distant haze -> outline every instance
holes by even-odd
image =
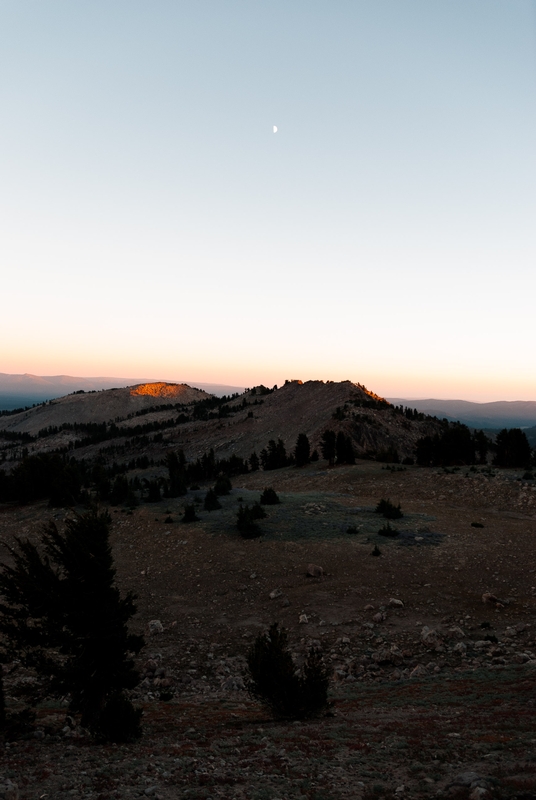
[[[478,403],[461,400],[452,400],[430,399],[411,400],[400,398],[386,398],[395,405],[402,405],[414,408],[424,413],[454,421],[459,421],[471,427],[486,428],[521,427],[530,427],[536,425],[536,401],[500,401],[484,403]]]

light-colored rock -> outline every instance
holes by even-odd
[[[149,621],[148,626],[149,633],[151,636],[163,633],[164,629],[162,624],[160,620],[156,619]]]
[[[282,591],[280,588],[276,588],[269,593],[269,598],[272,600],[282,596]]]
[[[425,677],[429,674],[423,664],[419,664],[411,671],[409,677],[413,679]]]
[[[442,643],[439,635],[437,631],[428,627],[429,626],[424,626],[421,632],[421,639],[422,643],[428,647],[435,648]]]
[[[404,603],[400,599],[394,598],[390,598],[388,605],[391,607],[398,608],[402,608],[404,607]]]
[[[308,624],[309,620],[306,614],[305,613],[301,613],[299,617],[299,624]]]

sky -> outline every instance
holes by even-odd
[[[536,0],[80,0],[0,0],[0,372],[129,377],[215,382],[242,386],[282,384],[285,379],[353,380],[384,396],[460,398],[479,401],[536,399]]]

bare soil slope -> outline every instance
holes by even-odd
[[[79,393],[70,395],[51,401],[47,404],[0,420],[0,428],[15,432],[25,432],[35,435],[39,430],[51,426],[59,426],[64,423],[99,423],[113,421],[117,418],[122,419],[135,412],[155,406],[176,403],[188,404],[211,397],[207,393],[184,384],[148,383],[125,388],[104,390],[99,392]]]

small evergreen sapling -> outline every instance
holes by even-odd
[[[204,501],[204,509],[209,512],[211,511],[218,510],[222,508],[221,504],[218,499],[218,497],[214,489],[210,488],[207,492]]]
[[[328,698],[329,678],[328,671],[323,662],[320,650],[311,648],[301,671],[297,671],[288,648],[288,638],[286,630],[274,623],[267,633],[259,634],[247,655],[246,686],[251,696],[262,704],[275,718],[286,719],[305,719],[319,716],[329,708]]]
[[[264,488],[260,498],[260,503],[263,505],[275,505],[281,502],[276,492],[272,487]]]
[[[375,513],[381,514],[384,518],[393,520],[402,518],[403,516],[400,503],[397,507],[388,499],[386,500],[382,498],[376,506]]]

